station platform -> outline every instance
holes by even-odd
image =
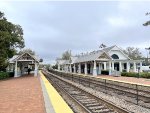
[[[19,77],[15,78],[11,78],[3,80],[0,80],[0,113],[46,113],[45,108],[43,96],[40,82],[39,77],[34,77],[34,75],[26,75]]]
[[[134,84],[146,86],[150,86],[150,79],[145,78],[141,78],[129,77],[119,76],[105,75],[97,75],[96,78],[105,79],[115,81],[127,83],[132,84]],[[79,74],[79,75],[88,76],[94,76],[89,74],[87,75],[83,74]]]
[[[132,84],[136,84],[146,86],[150,86],[150,79],[142,78],[129,77],[117,76],[118,77],[107,75],[98,75],[97,78],[105,79],[115,81],[127,83]]]
[[[150,87],[150,79],[145,78],[141,78],[129,77],[120,76],[106,75],[97,75],[96,78],[105,79],[115,81],[122,82],[126,83],[133,84],[141,85]],[[73,73],[71,74],[76,74],[84,76],[89,76],[93,77],[94,76],[90,74],[84,75],[86,74]],[[58,71],[61,72],[63,71]]]
[[[73,111],[71,109],[63,99],[58,93],[55,89],[49,82],[41,72],[39,72],[39,75],[41,75],[36,77],[33,75],[24,75],[20,77],[15,78],[11,78],[3,80],[0,80],[0,113],[73,113]]]
[[[73,113],[73,112],[69,106],[68,105],[59,94],[55,89],[49,82],[42,73],[40,70],[39,74],[41,75],[41,82],[43,93],[44,98],[45,102],[46,113]]]

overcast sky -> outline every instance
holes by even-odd
[[[150,47],[150,26],[146,27],[142,26],[144,22],[150,19],[150,16],[145,16],[145,13],[150,11],[150,2],[113,2],[115,1],[107,2],[100,1],[94,2],[87,2],[75,1],[77,2],[70,1],[62,2],[46,1],[44,2],[40,1],[34,2],[36,1],[26,1],[22,2],[17,1],[15,2],[0,2],[0,11],[4,12],[8,20],[15,24],[21,25],[24,31],[24,36],[26,48],[30,48],[36,52],[40,57],[44,59],[44,62],[48,63],[52,63],[55,61],[56,57],[60,57],[62,53],[66,50],[72,50],[72,54],[78,54],[82,52],[86,52],[100,49],[99,46],[102,42],[108,46],[117,45],[122,48],[125,48],[129,46],[139,47],[145,56],[145,47]]]

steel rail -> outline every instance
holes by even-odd
[[[73,87],[78,88],[78,90],[86,92],[87,94],[93,97],[97,100],[103,103],[105,103],[105,105],[109,107],[110,108],[111,108],[119,113],[132,113],[130,112],[129,111],[122,108],[118,106],[117,106],[110,102],[105,100],[90,93],[82,89],[80,89],[72,84],[71,84],[67,82],[68,85],[71,85]],[[93,113],[90,111],[76,99],[72,96],[64,89],[59,85],[57,84],[58,87],[62,89],[60,90],[62,90],[68,95],[81,106],[83,107],[83,110],[84,108],[87,112],[88,113]],[[48,74],[49,74],[54,77],[55,77],[60,80],[64,82],[65,82],[67,81],[65,81],[61,78],[57,76],[52,73],[43,73],[47,75],[48,78]],[[52,82],[55,83],[56,85],[56,82]]]

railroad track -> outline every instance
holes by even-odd
[[[75,86],[69,82],[68,82],[62,78],[55,75],[51,73],[47,72],[43,71],[45,72],[43,72],[46,77],[59,92],[62,92],[69,96],[69,98],[73,99],[76,103],[77,104],[78,104],[84,113],[128,113],[130,112],[126,110],[115,105],[114,104],[100,98],[95,96],[96,95],[90,94],[91,93],[85,91],[85,90],[78,88],[80,87]],[[80,111],[79,113],[81,113]]]
[[[55,74],[61,77],[72,81],[76,83],[81,84],[86,87],[92,88],[97,91],[107,93],[109,95],[118,97],[118,98],[126,100],[128,102],[141,106],[145,108],[150,109],[150,91],[149,89],[145,90],[142,90],[137,87],[140,87],[135,85],[131,87],[118,85],[106,82],[105,80],[100,80],[100,79],[98,80],[91,77],[82,76],[73,74],[65,73],[54,71],[50,70],[53,72],[51,73],[57,73]]]

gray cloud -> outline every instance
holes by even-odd
[[[58,57],[66,50],[72,50],[72,54],[78,54],[82,52],[90,51],[98,49],[99,45],[103,43],[110,46],[115,44],[124,48],[128,46],[133,46],[140,47],[143,52],[144,48],[150,44],[150,40],[149,35],[150,37],[149,27],[141,26],[145,21],[149,19],[149,18],[145,16],[145,12],[150,11],[150,2],[104,2],[100,1],[94,2],[91,1],[87,2],[57,2],[51,1],[43,2],[37,1],[39,2],[21,2],[0,2],[0,10],[4,12],[9,21],[11,21],[14,23],[19,24],[23,27],[24,31],[24,36],[26,48],[30,48],[34,50],[41,57],[48,63],[52,62]]]

